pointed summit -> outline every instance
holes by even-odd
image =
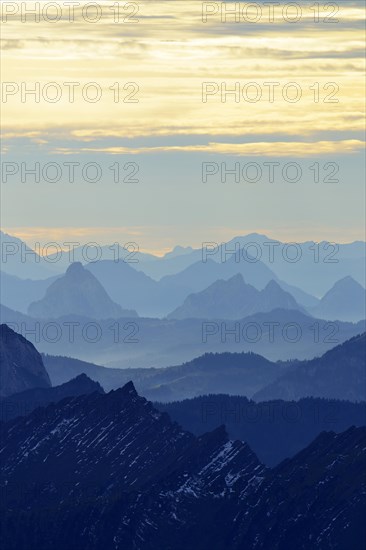
[[[267,284],[265,288],[266,291],[275,292],[284,292],[284,291],[278,283],[273,279],[267,283]]]
[[[84,272],[84,268],[81,262],[74,262],[70,264],[66,271],[66,275],[73,276],[82,275]]]
[[[242,274],[239,273],[227,280],[218,280],[206,289],[198,293],[189,295],[181,307],[178,308],[169,315],[168,318],[180,319],[189,318],[214,319],[241,319],[252,314],[264,312],[268,312],[274,309],[281,309],[302,311],[302,308],[298,304],[291,294],[285,291],[273,280],[269,281],[264,290],[259,291],[250,284],[246,284]]]
[[[359,321],[365,319],[366,313],[366,290],[356,281],[350,276],[346,276],[336,282],[330,290],[325,294],[316,307],[312,310],[312,314],[325,319],[347,321]]]
[[[120,391],[127,395],[133,396],[134,397],[138,396],[138,394],[132,381],[128,381],[120,390]]]
[[[68,268],[64,276],[56,280],[49,286],[43,299],[37,302],[31,303],[28,309],[29,315],[40,318],[56,318],[74,314],[96,319],[100,319],[124,317],[136,317],[137,313],[132,310],[123,310],[121,306],[112,301],[102,285],[90,271],[84,268],[80,262],[74,262]]]

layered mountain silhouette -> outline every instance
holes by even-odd
[[[311,295],[321,296],[338,280],[349,275],[363,285],[366,277],[366,244],[363,240],[345,244],[338,243],[306,241],[299,243],[288,243],[273,239],[263,234],[253,233],[248,235],[238,236],[230,240],[226,245],[227,250],[238,248],[251,250],[249,243],[253,243],[255,249],[259,249],[261,262],[271,269],[276,276],[287,283],[299,287]],[[219,254],[214,258],[220,258]],[[273,250],[271,255],[269,249]]]
[[[346,341],[343,345],[338,345],[322,356],[308,361],[299,361],[273,362],[255,353],[208,353],[181,365],[162,368],[148,368],[124,369],[108,368],[66,357],[44,356],[44,363],[54,384],[61,384],[83,372],[101,384],[106,391],[117,388],[131,379],[140,393],[152,400],[166,402],[177,401],[202,395],[217,394],[241,395],[260,401],[266,401],[275,399],[296,400],[304,397],[313,396],[332,399],[342,399],[354,401],[366,401],[365,344],[365,334]]]
[[[298,303],[306,307],[316,306],[314,296],[321,296],[342,277],[351,276],[359,283],[363,285],[365,278],[366,243],[359,241],[347,244],[308,241],[301,243],[286,243],[255,233],[233,238],[227,243],[222,243],[214,255],[210,255],[206,263],[202,262],[202,250],[178,247],[161,258],[149,254],[138,252],[133,256],[133,263],[129,264],[126,252],[122,247],[117,255],[122,261],[116,262],[116,247],[101,246],[101,261],[108,261],[111,272],[119,271],[116,265],[121,264],[139,272],[157,280],[162,280],[162,287],[166,294],[173,285],[180,293],[176,303],[170,298],[159,311],[158,304],[140,311],[145,315],[165,315],[179,304],[191,293],[200,291],[219,279],[227,279],[239,272],[243,274],[246,281],[261,290],[273,278],[296,298]],[[64,272],[70,262],[69,252],[61,253],[61,258],[43,257],[34,252],[21,240],[13,236],[1,233],[1,240],[7,248],[1,259],[1,271],[22,279],[43,279]],[[125,302],[123,291],[120,300],[113,296],[111,289],[101,281],[114,301],[125,307],[136,309],[143,308],[144,304]],[[82,252],[83,246],[74,250],[75,261],[87,262]],[[15,305],[10,296],[6,305],[12,308],[26,310]],[[250,252],[258,252],[254,260],[250,256]],[[237,255],[229,253],[236,250],[240,251]],[[163,291],[160,296],[160,300],[165,300]],[[209,268],[199,268],[201,263]],[[297,256],[294,262],[293,255]]]
[[[230,270],[211,260],[204,265],[201,260],[185,272],[159,281],[154,280],[141,271],[138,263],[131,264],[121,261],[105,260],[87,264],[83,266],[97,278],[113,301],[125,308],[137,310],[140,314],[152,317],[164,317],[175,308],[179,307],[189,294],[203,290],[218,279],[227,280],[236,274],[239,269],[237,264],[231,264]],[[1,303],[10,308],[25,313],[32,302],[41,300],[52,283],[63,275],[58,275],[40,280],[24,279],[1,271]],[[307,308],[316,306],[319,300],[298,288],[287,284],[283,281],[277,280],[280,287],[293,296],[299,304]],[[252,285],[261,284],[263,277],[252,276]],[[271,280],[271,271],[268,275],[261,289]],[[154,261],[145,261],[145,265],[157,263]],[[276,276],[272,272],[272,278]]]
[[[92,379],[99,382],[106,391],[117,388],[131,380],[141,394],[152,400],[173,401],[205,394],[226,392],[232,395],[245,395],[250,396],[285,372],[289,365],[285,363],[274,363],[254,353],[224,353],[220,354],[206,354],[184,364],[165,368],[141,369],[136,368],[126,369],[107,368],[68,357],[43,355],[44,362],[54,385],[62,384],[84,372]]]
[[[14,331],[5,324],[0,324],[0,397],[5,397],[26,390],[38,387],[43,388],[47,388],[51,385],[49,377],[43,363],[41,356],[32,343],[27,340],[22,336]]]
[[[58,402],[67,397],[89,394],[94,392],[105,393],[100,384],[90,379],[84,374],[80,374],[75,378],[61,385],[54,387],[39,387],[31,389],[2,398],[0,398],[0,419],[3,421],[8,421],[19,416],[25,416],[38,407],[43,407],[49,404]],[[39,411],[42,415],[44,411],[43,408]]]
[[[23,279],[14,275],[10,275],[1,270],[0,275],[1,284],[0,287],[0,303],[10,308],[23,313],[27,313],[28,308],[31,303],[35,301],[41,300],[44,296],[48,288],[59,276],[51,277],[44,279],[38,279],[34,280],[30,279]]]
[[[280,377],[268,386],[257,392],[254,396],[255,401],[261,401],[275,399],[295,400],[309,396],[343,399],[354,401],[366,401],[366,370],[365,366],[366,348],[366,333],[362,333],[327,352],[322,356],[309,361],[301,362],[292,366]]]
[[[2,252],[0,256],[1,271],[11,275],[24,279],[45,279],[55,274],[54,265],[46,260],[34,250],[27,246],[25,242],[14,236],[0,231],[0,240]]]
[[[29,315],[41,318],[58,318],[66,315],[73,314],[88,317],[95,319],[102,319],[124,317],[136,317],[137,313],[133,310],[123,310],[121,306],[113,302],[99,281],[89,271],[84,268],[80,262],[76,262],[70,265],[63,277],[57,278],[47,289],[44,298],[36,302],[31,303],[28,309]]]
[[[357,281],[362,284],[365,279],[366,242],[356,241],[348,244],[307,241],[300,243],[286,243],[258,233],[252,233],[247,235],[238,235],[226,243],[221,243],[215,254],[211,255],[210,259],[220,264],[223,258],[228,261],[229,255],[224,256],[226,251],[239,249],[241,257],[247,257],[247,253],[258,251],[258,259],[272,271],[272,278],[276,276],[290,285],[300,288],[311,295],[321,296],[340,278],[350,275]],[[189,253],[173,257],[168,255],[148,262],[142,261],[135,267],[154,278],[159,279],[167,275],[175,275],[202,259],[202,251],[198,248]],[[294,294],[298,302],[305,306],[310,306],[315,304],[303,302]],[[243,271],[244,278],[256,287],[255,281],[250,280]],[[219,275],[217,279],[226,277]],[[244,265],[249,262],[239,262]]]
[[[108,260],[95,262],[87,264],[86,268],[103,286],[114,301],[120,304],[126,304],[126,307],[136,309],[140,314],[149,315],[156,311],[164,310],[164,305],[159,305],[163,300],[160,295],[158,283],[143,273],[138,271],[128,263],[121,261],[116,262]]]
[[[207,352],[253,352],[264,356],[271,360],[309,359],[319,355],[330,349],[335,345],[365,331],[365,321],[350,323],[316,319],[297,310],[276,309],[269,312],[252,315],[240,320],[207,320],[195,319],[173,320],[146,318],[139,318],[111,323],[111,318],[98,320],[100,338],[96,341],[88,341],[83,334],[83,327],[96,319],[71,315],[66,315],[58,320],[58,338],[47,338],[50,319],[37,318],[25,315],[0,305],[0,319],[28,337],[41,352],[53,355],[67,355],[86,361],[111,367],[126,368],[161,368],[186,362]],[[76,326],[70,339],[70,322]],[[119,331],[116,339],[116,324]]]
[[[357,321],[366,318],[366,289],[356,282],[352,277],[348,276],[336,282],[332,288],[325,294],[316,307],[310,310],[313,315],[319,318],[330,319],[337,319],[345,321]]]
[[[266,312],[277,308],[295,310],[302,310],[292,295],[282,289],[275,281],[271,280],[261,292],[251,285],[246,284],[241,274],[238,274],[228,280],[219,280],[200,293],[192,294],[187,297],[182,306],[174,310],[168,317],[172,319],[197,318],[204,319],[241,319],[247,316],[260,312]]]
[[[272,470],[264,467],[246,443],[229,440],[223,427],[198,437],[186,431],[137,394],[131,382],[120,389],[104,395],[100,393],[68,398],[47,407],[42,415],[36,410],[25,418],[19,417],[0,426],[3,494],[0,504],[2,542],[8,550],[38,548],[86,548],[93,550],[104,548],[175,549],[238,550],[244,547],[265,550],[292,548],[308,548],[307,542],[314,539],[319,550],[361,548],[365,540],[365,523],[363,517],[366,489],[363,475],[366,443],[366,428],[352,428],[339,434],[324,431],[307,448]]]

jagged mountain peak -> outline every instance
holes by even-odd
[[[188,296],[182,305],[172,312],[168,317],[177,319],[190,318],[213,319],[240,319],[256,313],[268,312],[275,309],[286,309],[302,311],[302,308],[298,304],[291,294],[282,289],[280,285],[274,280],[270,280],[264,289],[260,291],[250,284],[246,283],[242,274],[239,273],[227,280],[218,280],[202,291]]]
[[[94,394],[66,400],[48,407],[46,416],[35,412],[27,417],[2,426],[2,477],[5,487],[21,486],[23,490],[11,492],[11,505],[2,509],[2,533],[9,548],[30,548],[22,544],[25,534],[35,547],[61,550],[67,546],[96,549],[101,548],[189,548],[238,550],[244,547],[268,550],[279,548],[278,539],[283,542],[281,548],[307,547],[300,542],[310,540],[310,535],[316,533],[317,548],[360,548],[362,537],[360,531],[365,491],[363,478],[366,429],[352,428],[341,434],[323,433],[306,449],[272,469],[265,469],[247,444],[229,440],[223,425],[197,438],[170,421],[167,414],[158,414],[151,403],[136,395],[130,382],[118,391],[103,395]],[[125,397],[115,409],[105,405],[123,393]],[[350,543],[339,546],[333,543],[340,537]],[[333,521],[341,511],[346,521]],[[15,519],[21,527],[14,531]]]
[[[81,373],[74,378],[62,385],[64,386],[69,385],[69,387],[79,388],[85,390],[90,390],[92,389],[101,393],[104,393],[104,391],[100,384],[92,379],[84,373]]]
[[[118,392],[121,395],[133,397],[134,398],[139,397],[139,399],[141,399],[138,394],[132,381],[129,381],[123,386],[117,390],[114,391]]]

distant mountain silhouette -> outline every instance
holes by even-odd
[[[46,260],[35,251],[30,248],[24,241],[12,235],[0,231],[0,236],[1,250],[0,261],[1,271],[8,274],[16,276],[23,279],[45,279],[55,274],[55,265]]]
[[[43,415],[38,408],[24,418],[20,417],[0,425],[3,496],[0,500],[0,525],[3,546],[10,550],[84,548],[93,550],[117,548],[147,550],[157,549],[238,550],[249,548],[263,550],[309,548],[308,542],[314,539],[318,550],[363,548],[365,539],[364,507],[366,490],[364,472],[366,429],[353,427],[342,433],[322,432],[308,447],[273,469],[265,468],[246,442],[230,441],[223,425],[199,438],[186,431],[137,394],[131,381],[121,389],[105,394],[98,393],[68,398],[44,408]]]
[[[114,301],[126,307],[136,309],[141,315],[149,315],[156,311],[164,310],[164,305],[160,304],[162,299],[159,293],[159,284],[155,281],[143,273],[138,271],[128,263],[121,261],[116,262],[107,260],[90,263],[85,268],[94,275],[103,286]]]
[[[330,350],[320,357],[293,365],[280,377],[271,384],[256,393],[253,398],[257,401],[271,400],[276,399],[295,400],[309,396],[342,399],[353,401],[366,401],[366,370],[365,366],[366,348],[366,333],[363,333]]]
[[[291,285],[298,287],[310,294],[316,296],[321,296],[338,280],[349,275],[363,285],[366,277],[366,244],[363,240],[345,244],[337,243],[307,241],[299,243],[287,243],[261,234],[253,233],[253,234],[235,237],[227,243],[226,248],[232,250],[236,246],[243,248],[252,242],[259,249],[261,262],[271,269],[274,274],[280,279]],[[273,246],[273,258],[269,253],[269,246]],[[292,261],[293,257],[297,261]]]
[[[204,263],[201,259],[180,272],[174,275],[164,277],[159,281],[167,288],[173,286],[177,288],[183,288],[191,292],[199,292],[220,279],[227,280],[240,273],[244,278],[246,282],[258,289],[262,289],[273,279],[277,278],[269,267],[259,261],[254,262],[242,260],[238,262],[235,256],[228,256],[227,261],[223,262],[217,262],[209,258]]]
[[[87,377],[99,383],[103,388],[107,392],[118,389],[129,381],[132,380],[139,391],[143,385],[145,379],[158,373],[164,369],[131,368],[127,369],[105,367],[100,365],[65,356],[55,356],[46,354],[42,354],[43,361],[51,380],[53,386],[59,386],[67,383],[71,380],[85,373]]]
[[[14,275],[10,275],[3,271],[0,274],[1,285],[0,286],[0,302],[11,309],[26,313],[30,304],[35,301],[41,300],[44,296],[48,287],[61,275],[58,275],[44,279],[39,279],[35,280],[31,279],[22,279]]]
[[[331,244],[327,242],[316,243],[312,241],[307,241],[300,243],[288,243],[277,240],[262,234],[252,233],[245,235],[238,235],[226,243],[221,244],[224,251],[235,250],[236,246],[249,252],[257,247],[259,260],[271,270],[272,277],[287,282],[289,286],[298,287],[310,295],[321,296],[340,278],[350,275],[362,285],[365,278],[366,243],[361,241],[344,244],[340,243]],[[197,262],[202,261],[202,250],[196,248],[190,253],[173,257],[168,254],[162,258],[156,259],[150,262],[143,261],[136,265],[137,269],[156,279],[177,274]],[[315,306],[313,299],[302,301],[299,294],[292,293],[296,300],[305,307]],[[220,248],[215,255],[210,256],[211,260],[221,264]],[[255,281],[249,279],[244,270],[242,273],[246,281],[256,286]],[[216,279],[231,277],[222,274],[217,274]],[[203,289],[192,288],[189,292],[196,292]],[[290,261],[295,255],[299,255],[297,261]],[[270,247],[273,247],[273,257],[269,254]],[[206,287],[215,280],[207,281]],[[249,262],[240,261],[243,266]],[[258,288],[263,288],[263,282]],[[290,288],[283,288],[291,292]],[[252,243],[254,248],[250,248]]]
[[[282,289],[275,281],[271,280],[261,292],[251,285],[245,283],[242,275],[238,274],[226,281],[220,280],[214,283],[206,289],[198,293],[189,295],[181,306],[168,315],[168,318],[175,319],[193,318],[208,319],[241,319],[247,316],[260,312],[266,312],[277,308],[295,310],[302,310],[292,295]]]
[[[102,387],[97,382],[93,381],[84,374],[81,374],[67,382],[57,387],[37,388],[31,389],[0,399],[0,420],[4,421],[8,421],[19,416],[25,416],[38,407],[45,407],[51,403],[55,403],[67,397],[89,394],[95,392],[104,393]],[[44,410],[43,408],[40,413],[43,414]]]
[[[66,315],[58,319],[58,334],[56,339],[48,337],[50,319],[35,318],[12,310],[0,304],[0,319],[22,334],[35,344],[40,352],[56,355],[68,355],[89,362],[117,368],[159,368],[184,363],[208,352],[222,353],[227,352],[253,352],[273,361],[281,360],[308,359],[318,356],[336,345],[366,330],[366,322],[348,323],[340,321],[332,322],[316,319],[299,311],[276,309],[266,313],[258,313],[239,320],[213,320],[205,321],[198,319],[172,320],[148,318],[139,318],[127,320],[123,318],[116,320],[119,334],[116,340],[116,323],[111,323],[111,319],[98,320],[100,339],[90,341],[83,335],[83,327],[96,319],[75,315]],[[70,323],[74,323],[73,338],[70,340]]]
[[[54,385],[58,385],[84,372],[92,379],[99,382],[106,391],[117,388],[131,380],[141,394],[150,399],[166,401],[173,401],[205,394],[226,392],[234,395],[238,394],[250,396],[264,386],[281,375],[288,367],[288,363],[274,363],[254,353],[224,353],[220,354],[206,354],[182,365],[156,369],[147,368],[117,369],[107,368],[68,357],[43,356],[45,366]]]
[[[306,307],[315,307],[314,296],[321,296],[342,277],[351,276],[362,285],[365,278],[366,243],[361,241],[345,244],[330,244],[326,242],[315,243],[311,241],[300,243],[285,243],[260,234],[253,233],[242,236],[238,236],[221,245],[217,253],[209,257],[207,263],[220,264],[225,267],[217,269],[211,264],[205,273],[196,267],[202,263],[202,249],[176,247],[161,258],[149,254],[138,252],[132,258],[138,262],[129,264],[123,261],[115,263],[116,255],[122,259],[126,259],[126,250],[122,247],[118,253],[115,246],[101,246],[101,262],[109,260],[111,270],[115,271],[112,264],[121,263],[134,270],[158,280],[167,277],[163,285],[167,293],[172,286],[182,290],[176,303],[171,298],[160,311],[155,303],[155,309],[141,310],[144,315],[165,315],[179,304],[191,293],[200,291],[219,279],[228,279],[240,271],[246,281],[259,289],[263,289],[270,279],[275,279],[287,291],[293,294],[298,303]],[[53,254],[43,257],[33,253],[27,245],[16,237],[2,233],[0,239],[14,252],[2,257],[1,270],[22,279],[43,279],[64,271],[70,263],[69,252],[63,252],[56,262]],[[139,310],[143,306],[118,300],[107,286],[101,281],[112,298],[123,306]],[[87,257],[82,256],[83,246],[74,249],[74,261],[87,262]],[[254,262],[250,260],[250,252],[255,250],[259,252]],[[239,247],[239,260],[228,252],[234,250]],[[6,304],[10,307],[24,310],[8,300]],[[298,254],[298,261],[291,261],[292,256]],[[196,264],[193,273],[188,269]],[[160,293],[160,300],[164,300],[164,293]],[[273,245],[273,256],[268,252]],[[212,270],[212,275],[204,274]],[[190,273],[195,274],[191,281]],[[222,249],[228,253],[220,254]]]
[[[83,372],[101,384],[106,391],[120,387],[128,380],[132,380],[141,394],[154,401],[171,402],[211,394],[241,395],[261,402],[275,399],[294,400],[312,396],[333,399],[345,399],[353,402],[366,400],[365,345],[365,334],[351,339],[327,352],[322,356],[309,361],[281,361],[273,362],[255,353],[208,353],[180,365],[161,368],[139,368],[125,369],[107,368],[73,358],[44,355],[43,359],[53,384],[61,384]]]
[[[41,318],[58,318],[70,314],[80,315],[96,319],[102,319],[122,317],[136,317],[137,313],[132,310],[123,310],[121,306],[113,302],[101,284],[89,271],[84,268],[80,262],[75,262],[69,266],[64,276],[59,278],[50,285],[47,289],[44,298],[36,302],[31,303],[28,309],[29,315]]]
[[[358,321],[366,318],[366,289],[356,282],[352,277],[348,276],[336,282],[333,286],[323,297],[317,306],[309,311],[316,317],[333,320],[352,321]]]
[[[0,397],[5,397],[29,389],[38,387],[47,388],[51,385],[49,377],[43,363],[41,356],[32,343],[27,340],[22,336],[15,332],[5,324],[0,324]]]

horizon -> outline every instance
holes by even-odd
[[[56,230],[54,229],[48,232],[48,238],[45,237],[46,231],[43,227],[41,231],[35,232],[31,230],[6,228],[1,228],[1,232],[11,237],[15,237],[21,240],[30,248],[34,250],[37,244],[41,247],[40,252],[40,256],[47,256],[47,253],[43,253],[45,245],[52,242],[57,244],[62,251],[66,252],[70,249],[63,245],[66,243],[80,243],[80,248],[92,243],[102,247],[107,246],[111,246],[117,243],[122,246],[127,243],[126,239],[119,241],[113,240],[113,235],[118,234],[118,228],[115,228],[116,232],[109,229],[107,233],[110,237],[105,236],[101,239],[95,240],[90,240],[85,238],[85,227],[82,232],[84,239],[76,231],[73,235],[69,230],[66,235],[61,229]],[[217,238],[217,240],[203,240],[183,243],[181,241],[163,249],[157,249],[140,246],[139,242],[130,240],[127,242],[134,242],[139,245],[138,251],[143,253],[150,254],[158,258],[162,258],[173,251],[178,248],[187,249],[191,248],[193,251],[202,249],[204,243],[214,242],[220,245],[236,239],[243,238],[250,236],[266,237],[270,240],[278,241],[284,243],[294,243],[302,245],[309,243],[333,243],[345,245],[350,245],[358,243],[366,244],[366,239],[355,239],[350,241],[344,240],[317,239],[308,238],[303,240],[285,239],[271,234],[253,231],[244,231],[240,233],[233,233],[232,236]],[[98,235],[93,227],[90,234],[94,238]],[[128,234],[129,239],[136,238],[136,234]],[[127,235],[124,231],[122,234]],[[58,240],[53,237],[57,236]],[[48,255],[53,254],[49,252]]]

